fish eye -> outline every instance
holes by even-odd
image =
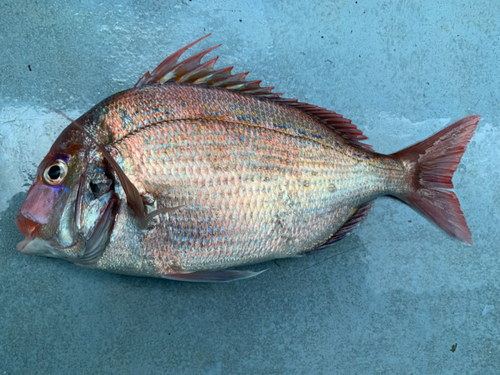
[[[67,174],[68,168],[66,162],[60,159],[56,159],[54,162],[47,166],[43,174],[43,177],[46,182],[51,185],[57,185],[63,181]]]

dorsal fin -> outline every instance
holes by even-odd
[[[218,57],[212,59],[203,63],[200,62],[204,56],[222,44],[214,46],[178,63],[180,56],[192,46],[211,35],[209,34],[182,48],[168,57],[154,69],[152,73],[148,71],[139,79],[133,88],[138,88],[143,86],[168,82],[186,83],[217,86],[255,96],[264,97],[276,102],[294,107],[303,111],[320,121],[355,146],[368,150],[373,151],[372,146],[359,142],[367,138],[350,120],[335,112],[290,98],[281,98],[282,93],[272,93],[273,87],[260,87],[261,80],[246,81],[247,72],[231,75],[232,66],[217,70],[214,67]]]

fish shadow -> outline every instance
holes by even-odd
[[[24,237],[15,224],[15,219],[18,214],[20,207],[26,196],[26,191],[15,195],[9,200],[7,209],[0,213],[0,270],[5,262],[13,258],[21,257],[21,254],[18,253],[16,249],[16,244],[20,241],[24,239]]]

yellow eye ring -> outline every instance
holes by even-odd
[[[54,162],[47,166],[43,174],[43,177],[46,182],[51,185],[58,185],[64,180],[66,176],[68,171],[68,167],[65,161],[57,158]]]

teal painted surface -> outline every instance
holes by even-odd
[[[497,207],[500,200],[500,48],[499,1],[421,1],[251,2],[235,1],[21,2],[6,0],[0,7],[0,373],[226,373],[498,373],[500,369],[500,218]],[[378,200],[368,220],[351,236],[322,253],[298,259],[281,260],[251,269],[271,268],[255,279],[224,285],[201,285],[128,277],[82,269],[61,260],[23,256],[14,249],[22,237],[13,222],[40,161],[67,122],[53,110],[58,108],[74,118],[107,96],[132,86],[146,70],[151,70],[167,55],[210,31],[214,34],[195,51],[220,43],[218,67],[234,65],[236,71],[251,71],[250,79],[259,79],[292,97],[335,110],[356,122],[377,151],[390,153],[421,140],[461,117],[477,114],[484,116],[454,178],[455,188],[473,235],[473,247],[454,241],[402,203],[387,198]]]

